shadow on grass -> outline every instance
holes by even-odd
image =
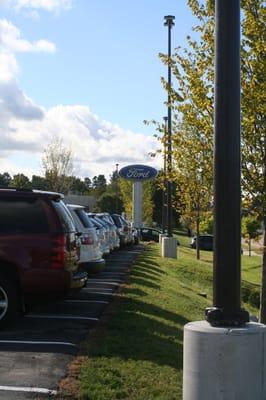
[[[108,325],[108,335],[106,335],[105,340],[93,341],[92,346],[89,341],[83,350],[88,352],[90,356],[107,357],[118,357],[125,360],[150,361],[162,366],[166,365],[178,370],[182,369],[183,361],[182,355],[183,349],[182,341],[183,335],[182,327],[189,321],[180,315],[167,311],[157,306],[126,298],[119,312],[112,319]]]
[[[147,279],[149,279],[155,281],[160,281],[160,274],[159,276],[155,274],[155,275],[147,269],[145,268],[136,268],[132,270],[130,276],[133,277],[141,277]]]

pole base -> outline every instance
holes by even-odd
[[[177,259],[177,239],[173,237],[163,237],[162,240],[162,257],[171,258]]]
[[[244,325],[250,321],[249,316],[249,314],[246,310],[242,309],[238,310],[240,311],[231,312],[227,312],[220,308],[214,307],[210,307],[212,308],[206,308],[205,313],[205,317],[206,319],[212,326],[217,327],[240,326]]]
[[[259,400],[266,399],[266,326],[258,323],[249,323],[242,327],[213,327],[205,321],[197,321],[185,325],[184,330],[184,355],[183,378],[183,400]]]

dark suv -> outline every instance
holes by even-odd
[[[13,189],[0,189],[0,326],[16,317],[19,312],[39,301],[49,300],[63,297],[73,289],[80,289],[86,284],[87,274],[83,272],[78,272],[78,262],[79,242],[73,221],[69,215],[63,202],[61,194],[31,190]]]

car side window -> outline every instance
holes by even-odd
[[[83,227],[88,228],[93,228],[93,225],[89,218],[84,210],[85,209],[75,209],[75,211],[74,211],[78,217],[81,222],[83,226]]]
[[[63,202],[61,200],[59,201],[53,201],[53,205],[56,211],[61,223],[63,227],[64,232],[72,232],[76,231],[76,229],[74,223],[74,222],[70,213],[67,209]]]
[[[24,233],[28,234],[35,233],[48,233],[50,230],[47,218],[42,203],[39,199],[35,198],[15,198],[10,196],[0,199],[0,233],[15,233]]]

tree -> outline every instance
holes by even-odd
[[[54,136],[43,153],[42,160],[42,166],[44,171],[45,177],[48,183],[49,190],[58,192],[67,193],[69,189],[70,182],[68,178],[73,175],[73,157],[71,149],[66,147],[63,143],[62,137]]]
[[[28,177],[23,174],[18,174],[14,175],[12,180],[10,185],[14,187],[27,189],[31,188],[31,183]]]
[[[101,175],[95,176],[93,178],[92,183],[92,187],[96,196],[97,197],[101,196],[106,190],[107,186],[107,182],[105,177],[103,174],[99,174]]]
[[[31,185],[33,189],[42,190],[48,190],[48,184],[47,179],[41,176],[34,175],[32,176]]]
[[[246,237],[248,241],[249,252],[249,256],[251,256],[251,240],[253,239],[257,239],[260,235],[261,224],[259,220],[255,217],[249,216],[247,216],[242,218],[242,233],[243,237]]]
[[[112,214],[116,213],[121,214],[123,211],[123,203],[121,199],[117,199],[115,194],[103,193],[99,198],[96,203],[96,205],[95,210],[99,212],[107,212]]]
[[[243,37],[241,49],[242,61],[242,152],[243,195],[245,207],[249,209],[251,213],[255,213],[263,224],[264,228],[264,240],[262,270],[262,285],[261,296],[260,319],[262,323],[266,324],[266,144],[265,121],[266,110],[265,99],[266,86],[265,81],[266,60],[265,55],[265,39],[266,35],[265,20],[265,6],[263,0],[244,0],[243,5],[244,13],[242,25],[243,31]]]
[[[0,174],[0,185],[5,186],[9,186],[9,183],[10,185],[12,179],[9,173],[7,172],[2,173],[4,174]]]
[[[171,63],[173,74],[176,80],[171,91],[164,79],[162,80],[165,88],[170,94],[172,100],[173,118],[173,143],[174,179],[177,184],[177,189],[183,194],[181,211],[184,218],[188,221],[195,223],[195,215],[198,211],[211,206],[212,202],[212,188],[213,172],[212,168],[213,140],[214,66],[214,0],[207,0],[203,2],[196,0],[187,0],[197,22],[193,29],[196,33],[195,39],[188,37],[188,49],[177,48],[170,61],[167,56],[161,54],[160,57],[165,64]],[[264,226],[264,242],[260,321],[266,324],[266,173],[265,103],[265,72],[266,68],[265,49],[265,8],[263,0],[242,0],[241,4],[242,8],[241,78],[242,94],[241,98],[242,118],[242,192],[244,206],[259,217]],[[204,205],[200,204],[197,210],[195,198],[198,194],[199,188],[197,183],[199,167],[204,176],[203,190],[199,196],[201,200],[206,191],[210,194],[210,199],[203,197]],[[200,148],[202,156],[195,160],[195,156]],[[204,150],[201,146],[200,138],[204,139]],[[201,158],[203,165],[198,162]]]

